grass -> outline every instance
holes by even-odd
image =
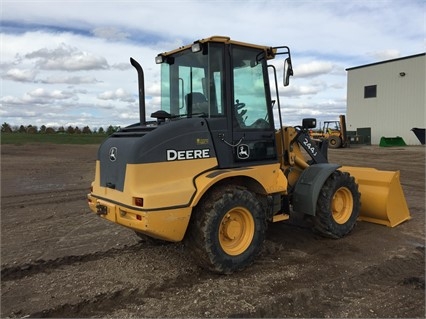
[[[20,133],[1,133],[1,144],[12,144],[19,145],[35,143],[41,143],[64,144],[100,144],[106,139],[107,135],[105,134],[44,134],[40,133],[36,134]]]

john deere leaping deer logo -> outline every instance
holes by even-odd
[[[248,145],[244,144],[240,144],[238,147],[237,155],[239,159],[245,159],[249,158],[250,154],[250,150]]]

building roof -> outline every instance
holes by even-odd
[[[391,62],[402,60],[409,59],[421,56],[425,56],[426,54],[426,53],[419,53],[421,54],[412,55],[404,57],[387,60],[373,63],[363,65],[349,68],[346,69],[346,71],[367,67],[386,63]]]

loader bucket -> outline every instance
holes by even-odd
[[[340,170],[345,171],[355,178],[361,194],[361,206],[359,220],[385,225],[390,227],[394,227],[405,221],[410,219],[410,215],[403,191],[399,181],[400,171],[382,171],[372,168],[343,166]]]

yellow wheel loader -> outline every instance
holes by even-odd
[[[215,272],[226,274],[243,269],[252,263],[261,249],[269,223],[285,221],[292,215],[310,217],[314,231],[331,238],[340,238],[350,233],[359,219],[386,225],[392,227],[410,218],[397,172],[384,172],[369,168],[347,167],[327,162],[327,143],[317,144],[310,139],[308,130],[316,126],[316,119],[304,119],[299,127],[283,127],[282,122],[276,67],[267,62],[282,56],[284,70],[283,81],[285,87],[293,74],[290,51],[287,46],[272,47],[239,42],[223,36],[213,36],[156,56],[156,63],[161,64],[161,109],[151,114],[152,121],[146,120],[143,68],[131,57],[130,62],[138,71],[140,121],[114,133],[101,144],[97,156],[95,176],[88,199],[89,208],[101,217],[135,231],[138,236],[173,242],[183,241],[200,265]],[[274,90],[277,96],[270,96]]]
[[[348,139],[346,125],[346,120],[345,115],[339,115],[339,121],[325,121],[322,130],[316,131],[310,130],[309,133],[311,138],[321,140],[325,139],[328,140],[329,146],[331,148],[344,148],[350,145]]]

